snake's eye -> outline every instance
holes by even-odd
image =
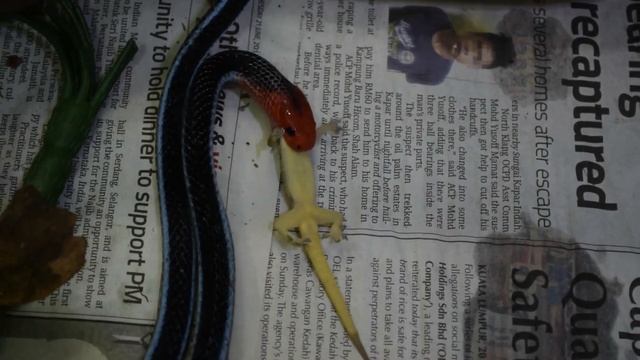
[[[295,136],[296,134],[296,132],[294,128],[290,127],[285,127],[284,130],[286,134],[286,135],[291,136]]]

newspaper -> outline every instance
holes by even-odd
[[[337,120],[342,130],[338,135],[324,135],[313,150],[319,205],[345,214],[347,242],[323,244],[371,359],[637,358],[640,354],[636,301],[639,278],[636,180],[640,151],[634,140],[640,133],[636,112],[639,104],[638,7],[633,1],[587,2],[533,2],[527,5],[485,5],[462,2],[335,1],[319,0],[288,4],[260,0],[252,1],[211,51],[238,47],[257,52],[273,63],[307,95],[319,124]],[[158,302],[161,267],[161,236],[155,185],[154,132],[161,84],[181,40],[206,7],[206,3],[107,1],[83,8],[92,29],[102,70],[129,37],[136,37],[141,49],[99,114],[92,136],[77,158],[75,176],[59,203],[80,215],[78,231],[89,240],[86,269],[46,300],[17,309],[16,314],[153,324]],[[278,194],[278,175],[273,154],[263,142],[269,128],[259,108],[227,90],[222,117],[219,183],[227,200],[238,260],[237,298],[231,359],[358,359],[300,248],[272,239],[270,225],[274,215],[287,207]],[[2,28],[3,51],[26,59],[19,67],[0,69],[2,100],[0,193],[4,205],[37,147],[39,133],[55,98],[55,64],[37,37],[11,28]]]

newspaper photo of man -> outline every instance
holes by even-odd
[[[389,9],[389,37],[388,46],[387,69],[393,71],[401,72],[405,74],[407,82],[428,85],[437,85],[443,82],[453,66],[454,62],[475,69],[489,69],[508,66],[514,61],[515,55],[513,43],[510,37],[500,34],[485,32],[456,32],[449,17],[442,9],[436,7],[412,6]]]

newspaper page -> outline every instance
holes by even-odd
[[[301,88],[309,99],[319,124],[338,120],[343,132],[322,137],[313,151],[319,205],[345,214],[347,242],[323,244],[371,359],[406,359],[635,358],[640,355],[640,331],[636,322],[638,230],[633,214],[637,211],[638,126],[638,6],[634,1],[588,2],[535,1],[526,5],[485,5],[462,2],[314,0],[295,4],[254,0],[213,49],[243,48],[263,55]],[[130,35],[138,40],[140,50],[100,112],[92,137],[77,158],[75,178],[70,182],[60,203],[81,215],[78,231],[89,240],[86,268],[50,298],[17,310],[21,314],[153,324],[159,296],[161,237],[155,181],[154,134],[159,95],[172,57],[206,3],[110,1],[84,5],[102,71]],[[272,154],[261,139],[268,130],[260,110],[231,91],[225,94],[219,183],[226,195],[238,260],[237,298],[231,359],[358,359],[300,248],[273,240],[269,254],[270,220],[287,205],[277,198],[277,175]],[[55,100],[56,65],[38,37],[14,27],[0,29],[4,56],[16,55],[24,61],[17,67],[1,67],[2,104],[0,193],[4,206],[37,148],[42,125]]]
[[[336,244],[324,243],[328,258],[352,312],[371,359],[500,359],[637,358],[640,354],[637,306],[639,275],[637,210],[639,109],[638,3],[631,1],[591,2],[543,2],[501,5],[464,2],[318,0],[289,6],[260,0],[254,2],[250,49],[259,52],[285,70],[310,99],[318,122],[338,121],[344,132],[322,138],[314,150],[319,205],[345,214],[347,241]],[[357,355],[300,250],[273,241],[254,352],[238,358],[281,359],[358,359]]]

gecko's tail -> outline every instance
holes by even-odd
[[[353,345],[364,360],[369,359],[361,340],[347,305],[326,259],[315,224],[303,223],[299,229],[302,237],[308,241],[304,246],[304,251],[312,266],[332,305]]]
[[[353,345],[356,349],[362,358],[364,360],[369,360],[369,358],[362,342],[357,331],[354,333],[349,335]]]

